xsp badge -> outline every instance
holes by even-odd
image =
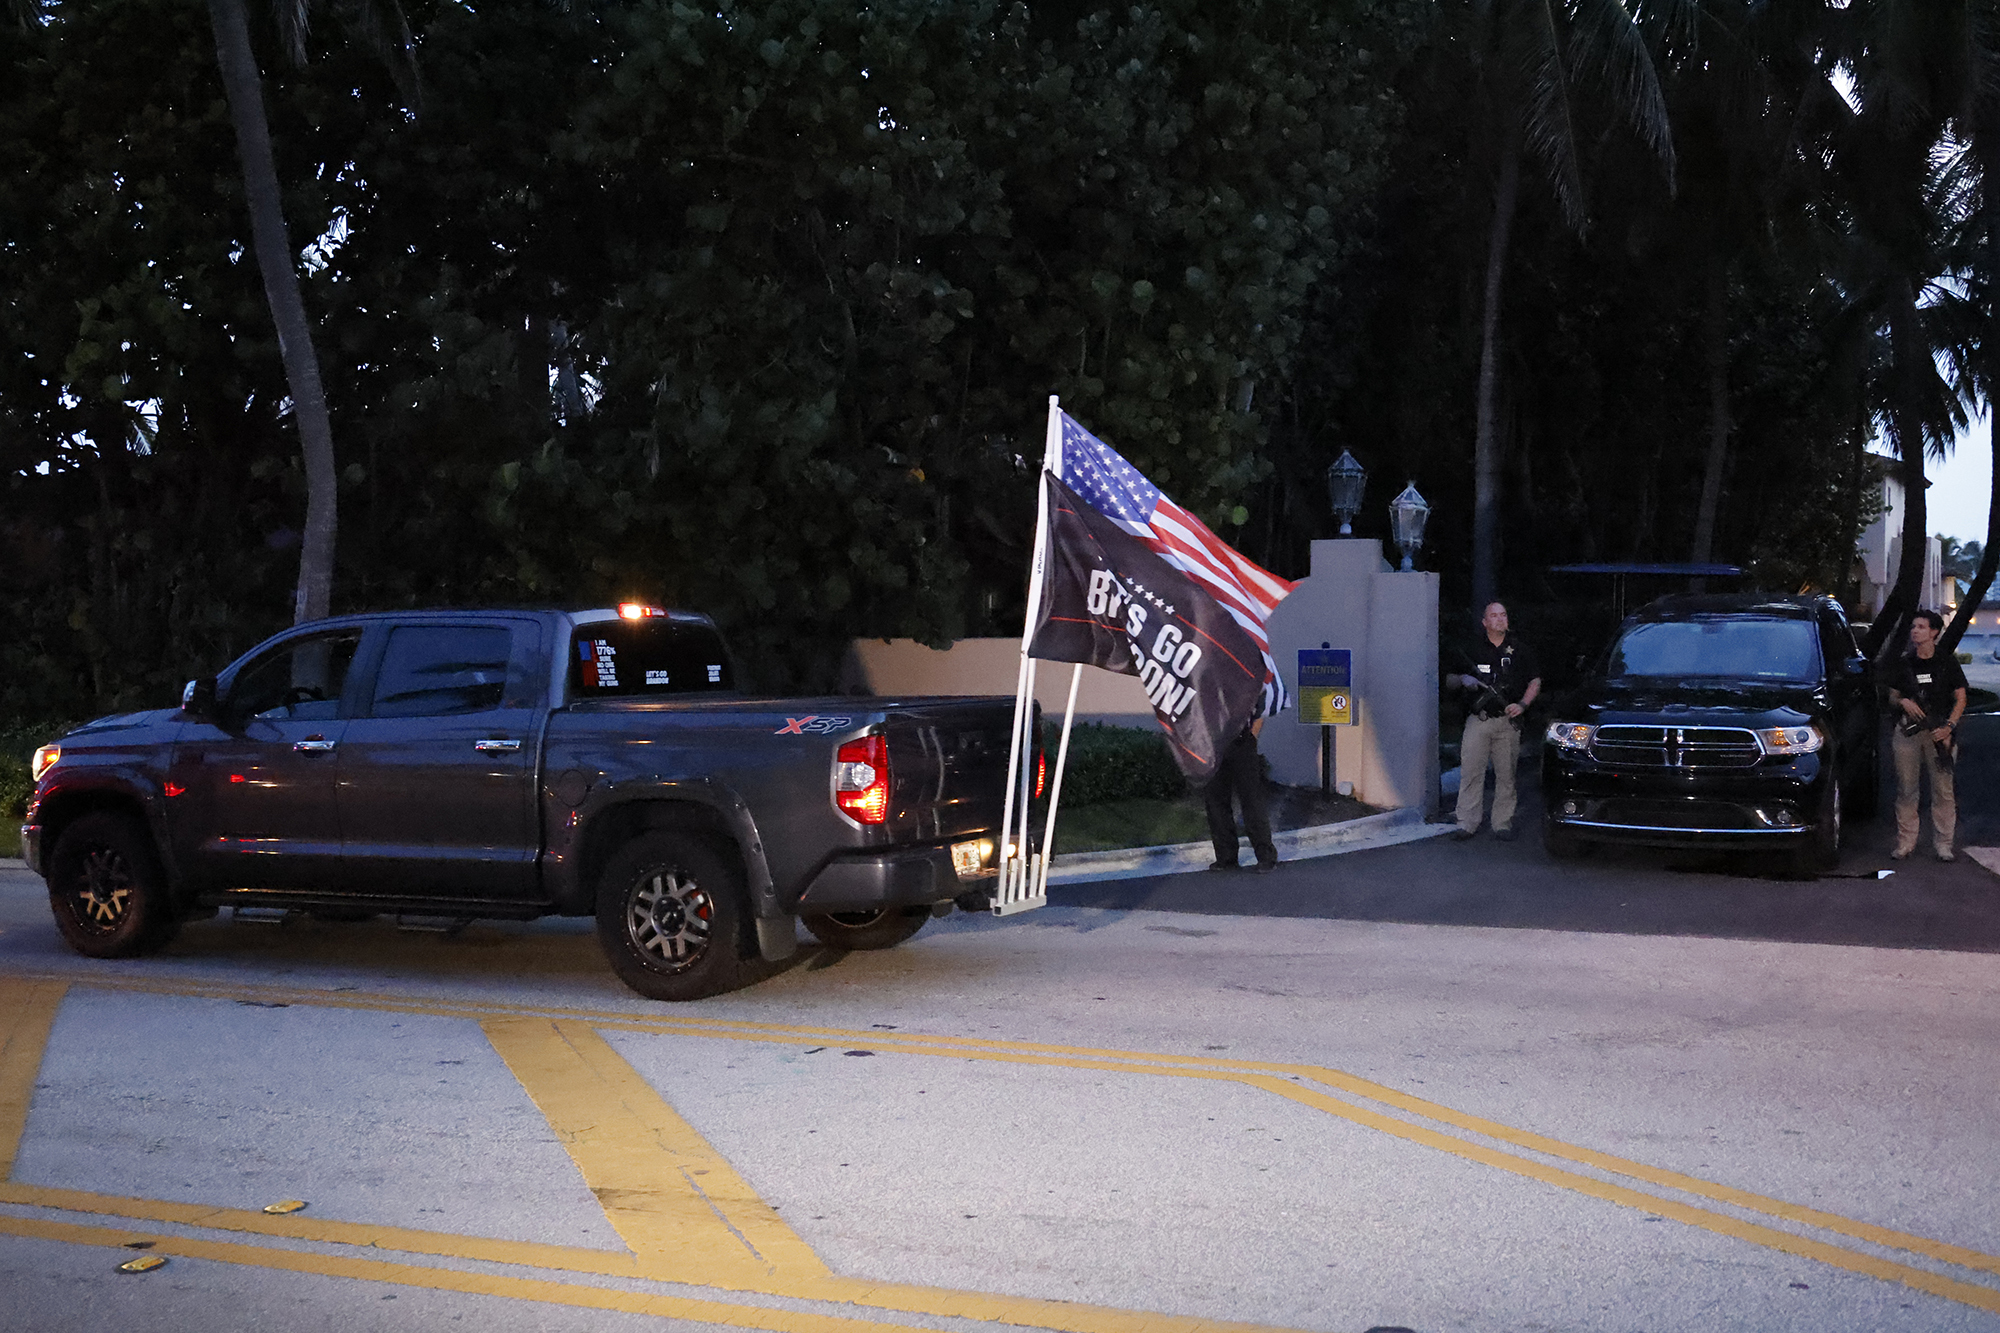
[[[809,715],[801,718],[788,718],[785,726],[777,729],[773,734],[784,735],[805,735],[826,734],[852,726],[852,719],[844,716],[829,716]]]

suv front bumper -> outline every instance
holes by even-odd
[[[41,852],[41,842],[42,828],[37,824],[24,824],[20,829],[21,857],[30,871],[38,875],[44,875]]]
[[[1606,766],[1586,757],[1570,757],[1552,748],[1544,754],[1543,806],[1550,826],[1586,839],[1640,845],[1756,848],[1787,844],[1810,836],[1822,811],[1830,772],[1818,753],[1740,769],[1636,770]]]

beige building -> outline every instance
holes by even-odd
[[[1871,621],[1880,609],[1896,577],[1902,557],[1905,487],[1890,465],[1894,461],[1871,454],[1877,461],[1876,467],[1884,511],[1864,529],[1859,542],[1856,577],[1859,588],[1856,604],[1850,609],[1855,620]],[[1942,569],[1941,541],[1934,535],[1927,538],[1923,579],[1918,598],[1919,607],[1940,610],[1955,600]]]

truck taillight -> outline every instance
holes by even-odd
[[[834,772],[835,803],[847,815],[863,824],[879,824],[887,821],[890,772],[886,738],[878,734],[843,743],[837,751]]]
[[[1036,773],[1034,789],[1034,798],[1039,799],[1044,796],[1047,788],[1047,763],[1045,754],[1038,744],[1036,751]]]

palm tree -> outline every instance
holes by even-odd
[[[262,81],[251,42],[244,0],[210,0],[209,8],[223,82],[237,138],[252,229],[253,247],[278,338],[303,457],[308,496],[294,613],[296,624],[329,614],[337,527],[337,474],[330,416],[286,222],[263,99]],[[399,9],[392,10],[394,37],[375,6],[363,0],[353,15],[374,46],[392,52],[390,66],[406,99],[414,102],[413,40]],[[294,61],[304,61],[311,0],[274,0],[274,14],[284,43]]]
[[[1852,308],[1869,313],[1886,335],[1886,364],[1870,395],[1897,455],[1904,496],[1902,547],[1895,580],[1874,621],[1866,647],[1876,657],[1898,648],[1920,597],[1929,539],[1924,458],[1946,452],[1966,418],[1965,404],[1981,389],[1977,368],[1986,352],[1963,283],[1955,280],[1953,242],[1970,214],[1973,151],[1951,133],[1987,95],[1976,83],[1978,46],[1970,38],[1968,6],[1936,0],[1872,0],[1852,5],[1828,25],[1828,68],[1850,71],[1858,107],[1834,133],[1831,159],[1839,197],[1830,210],[1844,235],[1846,257],[1837,271]]]
[[[1475,610],[1493,600],[1496,591],[1500,466],[1497,427],[1502,289],[1520,195],[1523,155],[1531,158],[1552,192],[1565,225],[1581,236],[1587,222],[1571,93],[1575,80],[1590,79],[1631,125],[1672,181],[1673,155],[1667,111],[1642,31],[1621,0],[1471,0],[1469,44],[1477,62],[1481,96],[1497,138],[1493,146],[1494,190],[1482,294],[1481,346],[1476,405],[1472,591]]]

